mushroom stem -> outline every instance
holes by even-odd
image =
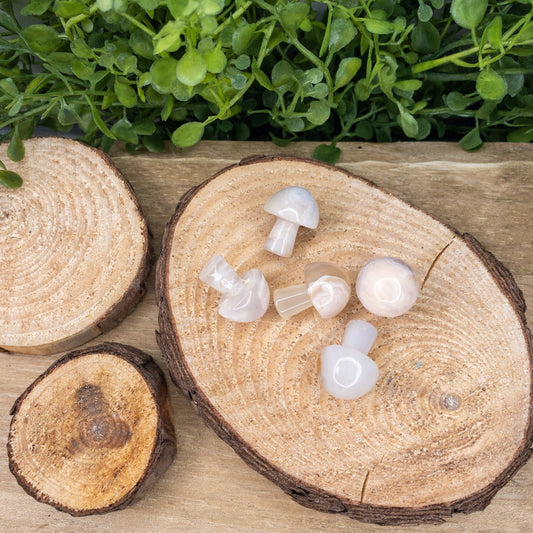
[[[367,355],[375,341],[377,337],[377,330],[374,326],[367,322],[362,320],[352,320],[347,324],[344,335],[342,345],[348,347],[355,349],[365,355]]]
[[[265,243],[264,249],[282,257],[290,257],[292,253],[297,233],[299,228],[298,224],[289,221],[278,217]]]
[[[303,284],[295,285],[278,289],[274,291],[274,303],[278,312],[282,318],[287,319],[311,307],[312,305],[312,301],[308,293],[308,287],[307,282]]]
[[[241,279],[232,267],[227,263],[223,257],[219,255],[216,255],[206,263],[199,276],[200,280],[204,282],[220,293],[224,294],[229,292],[233,287],[242,282]]]

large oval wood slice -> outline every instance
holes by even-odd
[[[461,235],[429,215],[348,172],[319,163],[287,158],[256,158],[228,168],[184,195],[166,229],[157,275],[160,332],[159,341],[173,380],[188,394],[204,420],[250,464],[302,504],[323,511],[343,512],[354,518],[384,524],[440,522],[455,511],[481,510],[532,453],[532,342],[524,318],[525,302],[510,273],[471,236]],[[312,309],[284,321],[271,306],[262,319],[248,324],[233,323],[217,315],[218,294],[197,279],[202,266],[215,254],[220,254],[241,273],[251,268],[260,268],[272,289],[302,282],[304,266],[311,261],[329,261],[349,270],[352,282],[365,262],[382,255],[400,257],[413,267],[422,288],[416,305],[406,314],[397,318],[379,318],[364,310],[354,294],[346,309],[335,318],[324,320]],[[349,319],[366,319],[378,328],[378,339],[370,354],[381,370],[377,386],[367,395],[355,401],[336,400],[321,389],[318,378],[321,347],[340,343]],[[317,230],[300,229],[292,258],[284,259],[266,252],[262,247],[275,220],[262,209],[267,197],[289,184],[306,187],[315,196],[322,216]]]
[[[9,465],[19,484],[36,499],[76,516],[108,512],[122,508],[141,496],[166,470],[175,456],[176,442],[168,394],[163,373],[150,356],[132,347],[114,343],[104,343],[93,347],[69,353],[58,360],[25,391],[13,406],[8,443]]]
[[[15,352],[46,354],[71,349],[116,326],[133,308],[144,292],[144,283],[149,271],[149,235],[146,222],[132,188],[105,154],[74,140],[51,137],[25,140],[26,156],[16,164],[6,157],[7,143],[0,144],[0,157],[10,170],[18,172],[23,177],[23,186],[17,190],[0,187],[0,348]]]

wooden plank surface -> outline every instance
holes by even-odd
[[[170,384],[171,397],[178,442],[178,457],[165,475],[143,499],[124,510],[100,516],[74,518],[35,501],[20,488],[8,469],[5,445],[10,421],[9,410],[20,393],[58,357],[0,354],[0,436],[3,443],[0,452],[0,531],[29,531],[52,532],[81,530],[88,531],[158,531],[297,531],[426,532],[530,532],[533,518],[533,461],[529,462],[497,495],[486,510],[468,515],[458,514],[442,525],[391,528],[356,522],[340,515],[324,514],[301,507],[274,485],[249,468],[234,452],[207,428],[178,389]],[[346,143],[338,165],[379,185],[461,231],[471,233],[511,270],[530,308],[526,314],[530,327],[533,322],[533,146],[521,144],[492,144],[473,154],[465,153],[454,144],[436,143],[362,144]],[[136,191],[153,234],[157,253],[164,228],[182,194],[217,171],[245,157],[258,154],[289,154],[309,158],[315,145],[311,143],[293,144],[283,149],[268,143],[203,142],[193,148],[175,153],[129,155],[117,148],[112,151],[112,157]],[[164,369],[164,364],[155,340],[157,313],[153,288],[154,272],[149,280],[149,290],[136,310],[116,329],[94,340],[91,345],[105,340],[131,344],[150,353]]]

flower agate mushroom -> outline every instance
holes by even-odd
[[[291,186],[278,191],[271,196],[265,204],[264,210],[278,218],[265,243],[265,249],[277,255],[284,257],[291,257],[299,225],[313,229],[318,226],[319,216],[318,205],[310,192],[303,187]]]
[[[418,295],[418,285],[413,272],[407,264],[399,259],[391,257],[381,257],[367,263],[359,272],[356,283],[356,293],[362,305],[373,314],[384,317],[397,317],[407,312],[416,302]]]
[[[279,314],[284,318],[288,318],[313,306],[322,318],[332,318],[342,311],[349,301],[351,290],[346,274],[337,266],[323,262],[316,262],[306,265],[304,271],[305,283],[274,290],[274,304]]]
[[[375,362],[367,356],[377,336],[377,329],[369,323],[361,320],[352,320],[346,326],[342,345],[331,345],[322,349],[321,358],[320,382],[323,388],[331,395],[342,400],[351,400],[356,399],[368,393],[375,385],[379,376],[379,371]]]
[[[218,307],[219,315],[236,322],[253,322],[263,316],[269,306],[270,294],[268,285],[262,273],[257,269],[249,270],[240,277],[221,255],[215,255],[203,268],[199,276],[200,280],[204,282],[222,294]]]

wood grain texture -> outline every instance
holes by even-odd
[[[144,284],[150,268],[150,241],[145,219],[130,185],[106,154],[73,140],[56,137],[30,138],[25,144],[26,156],[21,162],[8,162],[9,168],[21,175],[24,184],[18,189],[0,189],[0,347],[8,351],[38,354],[51,354],[74,348],[115,327],[133,308],[144,292]],[[6,160],[7,143],[0,144],[0,160]]]
[[[0,517],[0,530],[59,532],[81,528],[96,532],[119,531],[301,531],[304,526],[307,531],[418,532],[427,531],[489,533],[529,531],[533,513],[533,462],[528,462],[498,494],[484,511],[465,515],[459,514],[440,526],[387,527],[355,522],[342,515],[330,515],[307,509],[297,504],[276,486],[251,469],[205,425],[190,405],[190,400],[171,386],[171,400],[176,425],[179,459],[174,462],[165,475],[142,500],[119,512],[97,517],[72,518],[35,501],[24,493],[8,470],[5,447],[0,447],[0,508],[9,510]],[[533,301],[533,181],[533,147],[529,145],[493,144],[474,154],[465,153],[455,145],[439,143],[405,143],[382,145],[349,143],[342,146],[344,150],[339,166],[370,180],[437,217],[461,232],[471,233],[510,269],[530,306]],[[132,184],[148,219],[157,250],[166,223],[183,193],[224,167],[254,154],[283,154],[310,157],[315,145],[309,143],[292,145],[283,149],[267,143],[202,143],[192,149],[158,155],[142,154],[131,156],[118,149],[111,153],[112,159]],[[10,407],[27,386],[53,362],[53,357],[0,354],[3,371],[0,378],[1,403],[0,432],[3,442],[7,441]],[[164,364],[155,340],[157,317],[152,274],[148,281],[148,293],[133,312],[116,328],[98,339],[132,344],[152,355],[160,365]],[[533,321],[533,313],[530,308],[525,313],[530,325]]]
[[[523,299],[510,274],[470,236],[461,236],[432,217],[359,178],[325,165],[304,160],[266,157],[246,160],[222,171],[185,195],[167,227],[157,272],[156,292],[160,308],[160,345],[173,379],[189,396],[202,416],[247,462],[304,505],[325,511],[342,512],[352,517],[383,524],[438,522],[455,510],[471,511],[484,508],[498,489],[528,459],[533,438],[531,415],[532,346],[529,331],[525,328]],[[285,321],[271,307],[259,321],[238,325],[217,314],[218,294],[199,281],[198,274],[215,253],[222,256],[240,272],[259,267],[272,288],[299,283],[305,265],[313,261],[330,261],[347,271],[353,282],[364,264],[377,257],[390,256],[405,260],[413,269],[422,289],[417,303],[410,312],[394,319],[374,317],[354,297],[341,314],[327,321],[311,310]],[[321,389],[318,378],[321,347],[339,343],[349,319],[368,319],[378,329],[378,340],[370,355],[381,370],[376,388],[362,398],[349,402],[336,400]],[[263,249],[273,219],[261,209],[272,193],[290,185],[302,186],[311,191],[320,208],[320,224],[316,231],[300,231],[292,257],[281,259]]]

